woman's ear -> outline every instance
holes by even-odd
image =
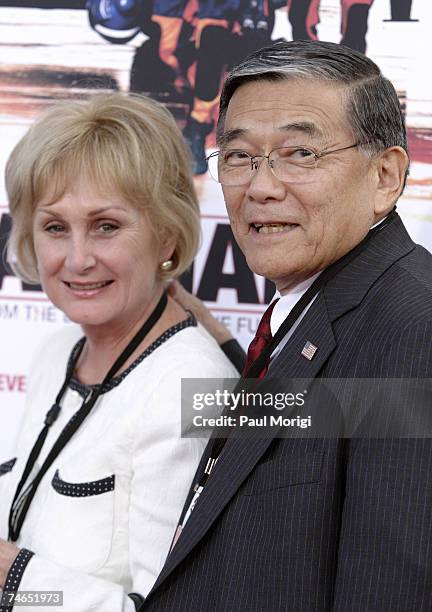
[[[160,240],[160,253],[159,257],[160,263],[172,259],[177,243],[177,236],[170,234],[172,233],[165,232]]]

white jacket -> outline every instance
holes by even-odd
[[[27,591],[63,591],[63,612],[110,611],[134,611],[135,607],[127,592],[137,592],[144,596],[148,593],[164,563],[184,501],[206,442],[203,438],[180,438],[180,394],[182,377],[235,378],[238,374],[214,341],[201,326],[189,322],[189,326],[165,334],[117,380],[110,390],[102,394],[93,410],[44,476],[26,518],[17,545],[35,552],[21,578],[19,589]],[[82,334],[79,326],[69,326],[52,337],[36,360],[29,382],[26,416],[16,451],[17,460],[11,471],[0,476],[0,537],[6,538],[9,508],[30,451],[62,383],[71,349]],[[60,416],[51,428],[37,464],[42,463],[66,423],[79,408],[83,400],[79,384],[75,384],[64,395]]]

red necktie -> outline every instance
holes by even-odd
[[[272,339],[271,327],[270,326],[271,315],[274,307],[278,300],[278,298],[272,302],[264,313],[257,328],[255,336],[249,346],[245,366],[243,370],[243,376],[245,376],[252,365],[256,360]],[[261,372],[256,377],[261,379],[266,375],[270,360],[270,358]]]

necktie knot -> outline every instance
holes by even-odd
[[[278,300],[276,298],[269,306],[264,313],[257,328],[255,336],[249,346],[247,356],[246,363],[243,371],[243,375],[246,375],[252,365],[270,342],[273,338],[270,325],[271,317],[274,307]],[[263,378],[268,370],[269,360],[263,369],[257,376],[259,378]]]

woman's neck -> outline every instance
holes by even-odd
[[[159,301],[161,294],[159,294],[133,323],[129,322],[116,327],[110,326],[108,329],[102,326],[82,326],[86,337],[86,342],[75,369],[75,376],[84,384],[100,384],[115,361],[133,338],[151,314]],[[162,315],[143,340],[118,371],[114,375],[119,375],[147,348],[167,329],[184,320],[187,316],[184,310],[169,297],[168,302]]]

